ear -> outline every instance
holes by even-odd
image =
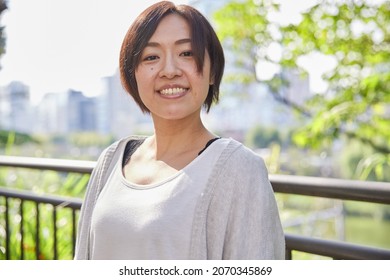
[[[210,73],[210,79],[209,84],[210,86],[214,84],[215,79],[214,78],[214,74],[212,73]]]

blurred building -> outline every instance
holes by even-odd
[[[113,76],[109,76],[102,79],[104,87],[101,93],[94,97],[87,97],[80,91],[70,89],[64,92],[54,93],[47,93],[36,107],[32,107],[28,87],[19,82],[14,82],[7,86],[0,89],[0,129],[15,130],[19,132],[34,133],[63,134],[86,131],[93,131],[105,134],[111,134],[116,138],[120,138],[132,134],[140,134],[151,133],[153,130],[151,119],[149,115],[143,114],[130,95],[125,92],[121,85],[118,70]]]
[[[116,138],[120,138],[128,135],[135,134],[147,133],[152,131],[152,125],[150,117],[142,113],[140,109],[129,94],[125,92],[120,82],[119,71],[116,71],[115,75],[106,77],[103,79],[104,87],[102,94],[98,97],[97,112],[97,116],[98,132],[105,134],[111,134]]]
[[[25,133],[29,133],[33,131],[33,112],[30,100],[30,94],[28,86],[27,86],[21,82],[15,81],[6,86],[0,89],[0,129],[9,130],[13,130],[19,132]]]
[[[96,118],[96,97],[86,97],[81,91],[69,90],[61,93],[49,93],[44,96],[40,104],[38,105],[36,114],[38,122],[36,127],[38,132],[56,134],[65,134],[74,132],[89,131],[96,131],[97,127]]]

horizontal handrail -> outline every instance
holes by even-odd
[[[343,242],[332,240],[328,240],[317,238],[300,236],[292,234],[285,234],[287,248],[295,248],[292,250],[318,255],[329,257],[336,259],[374,260],[379,260],[381,259],[386,260],[390,260],[390,250],[359,245]],[[291,259],[291,255],[289,258]]]
[[[24,168],[44,170],[49,170],[61,172],[71,172],[80,173],[84,174],[91,173],[96,164],[96,161],[76,160],[62,159],[40,158],[29,157],[9,156],[0,156],[0,166]]]
[[[385,182],[363,181],[329,178],[288,175],[270,175],[270,180],[275,192],[281,193],[303,195],[348,200],[379,203],[386,204],[390,204],[390,183]]]
[[[390,204],[390,183],[384,182],[363,181],[316,177],[288,175],[273,174],[269,176],[272,185],[275,192],[281,193],[323,197],[337,199],[361,201],[386,204]],[[38,169],[43,170],[50,170],[64,172],[91,173],[97,162],[91,161],[39,158],[7,156],[0,156],[0,166]]]
[[[36,203],[50,204],[56,207],[61,206],[70,208],[75,209],[80,209],[82,204],[82,199],[80,198],[66,197],[55,195],[42,194],[42,195],[29,191],[23,190],[11,189],[0,187],[0,197],[14,198],[24,200],[38,202]]]

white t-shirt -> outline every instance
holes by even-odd
[[[92,216],[91,233],[91,259],[189,259],[191,236],[194,213],[198,199],[203,193],[214,165],[223,151],[231,140],[227,139],[218,139],[188,165],[177,173],[161,182],[148,185],[138,185],[127,181],[123,174],[121,160],[117,164],[100,195],[98,199]]]

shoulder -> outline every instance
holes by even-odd
[[[128,136],[120,139],[111,144],[107,149],[110,149],[125,148],[127,144],[138,144],[143,142],[147,137],[148,136],[131,135],[133,136]]]
[[[143,142],[146,138],[146,136],[145,136],[131,135],[133,136],[128,136],[120,139],[114,142],[104,149],[102,153],[101,152],[101,156],[115,152],[119,150],[122,151],[124,151],[126,147],[128,147],[130,145],[136,145]]]
[[[121,154],[123,154],[126,148],[127,149],[136,147],[140,143],[142,143],[146,137],[147,136],[139,136],[135,135],[137,136],[130,136],[122,138],[112,143],[103,150],[100,155],[97,161],[96,166],[96,167],[103,166],[103,167],[114,158],[119,158]]]
[[[255,170],[259,171],[259,169],[266,171],[266,166],[264,161],[262,157],[254,152],[253,150],[247,147],[241,143],[231,138],[229,143],[224,151],[223,164],[225,170],[230,169],[234,171],[246,173]]]
[[[236,140],[228,139],[228,142],[226,146],[214,167],[212,175],[210,178],[209,182],[212,187],[214,195],[219,195],[223,193],[236,192],[257,192],[264,188],[268,189],[270,184],[267,169],[264,160],[257,154],[255,152]]]

